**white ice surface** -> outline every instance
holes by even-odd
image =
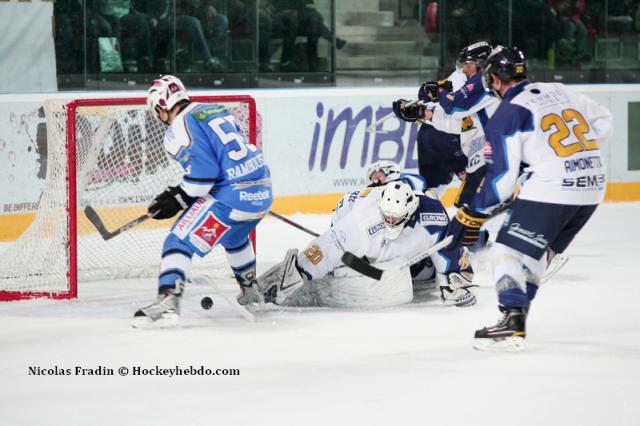
[[[418,302],[397,308],[374,311],[314,309],[272,309],[258,314],[258,323],[245,322],[215,294],[213,310],[205,311],[198,306],[201,296],[211,293],[201,287],[188,287],[183,306],[183,327],[169,330],[134,330],[128,325],[133,311],[154,299],[154,280],[101,282],[82,285],[79,299],[70,301],[35,300],[0,304],[0,425],[419,425],[423,426],[460,425],[639,425],[640,419],[640,281],[638,277],[640,203],[603,205],[567,252],[571,261],[539,292],[528,321],[527,351],[519,354],[481,353],[471,348],[474,329],[493,324],[498,317],[495,294],[487,268],[478,272],[477,281],[481,285],[479,305],[464,309],[444,307],[435,295],[420,295]],[[260,271],[280,260],[287,247],[303,247],[311,237],[269,216],[258,228]],[[241,376],[178,377],[118,376],[120,366],[150,368],[165,367],[237,368]],[[29,365],[45,368],[106,367],[116,370],[116,376],[29,376]],[[327,216],[297,215],[290,218],[320,232],[329,222]],[[228,283],[220,283],[227,292],[237,291]]]

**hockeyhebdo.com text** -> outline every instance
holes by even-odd
[[[240,369],[216,368],[210,368],[203,366],[174,366],[166,368],[158,366],[147,367],[137,366],[130,366],[108,367],[104,366],[88,367],[77,366],[69,367],[62,367],[58,366],[48,367],[28,366],[28,376],[136,376],[157,376],[170,378],[180,376],[240,376]]]

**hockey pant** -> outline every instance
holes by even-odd
[[[173,286],[178,279],[185,281],[190,276],[193,254],[204,257],[218,244],[224,247],[230,265],[236,277],[255,270],[255,254],[249,235],[268,211],[254,213],[236,210],[216,200],[209,195],[199,199],[188,209],[183,213],[173,226],[163,245],[159,281],[159,289],[168,286]]]
[[[548,246],[556,253],[562,253],[586,223],[598,205],[563,205],[516,199],[499,232],[491,253],[494,276],[499,302],[502,306],[528,308],[535,295],[547,265],[545,253]]]

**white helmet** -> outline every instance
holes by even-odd
[[[392,240],[398,237],[405,225],[413,215],[418,207],[419,201],[417,194],[415,194],[409,184],[399,181],[387,183],[382,193],[379,202],[379,209],[385,225],[387,237]]]
[[[155,80],[152,86],[149,88],[147,98],[147,104],[150,109],[154,111],[156,106],[158,106],[167,111],[171,110],[178,102],[185,100],[190,100],[184,85],[177,77],[170,75],[165,75],[159,79]]]
[[[373,173],[380,171],[387,177],[392,174],[398,175],[391,178],[395,179],[399,178],[400,169],[399,165],[395,162],[390,160],[379,160],[379,161],[372,163],[367,170],[366,175],[366,179],[370,180]]]

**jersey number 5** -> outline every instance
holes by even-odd
[[[239,134],[236,127],[234,119],[231,115],[218,117],[211,120],[208,124],[218,137],[222,144],[225,145],[235,141],[239,145],[239,150],[232,150],[228,152],[228,157],[235,161],[239,161],[243,159],[248,155],[249,151],[256,151],[257,147],[246,143],[242,135]]]
[[[581,113],[573,109],[564,109],[561,116],[554,113],[545,115],[541,121],[541,129],[545,132],[555,127],[556,131],[549,135],[548,143],[554,151],[558,157],[568,157],[578,152],[598,149],[597,141],[586,139],[585,134],[591,129]],[[577,141],[565,145],[562,142],[570,136],[572,132]],[[570,130],[568,125],[575,121],[577,122]]]

